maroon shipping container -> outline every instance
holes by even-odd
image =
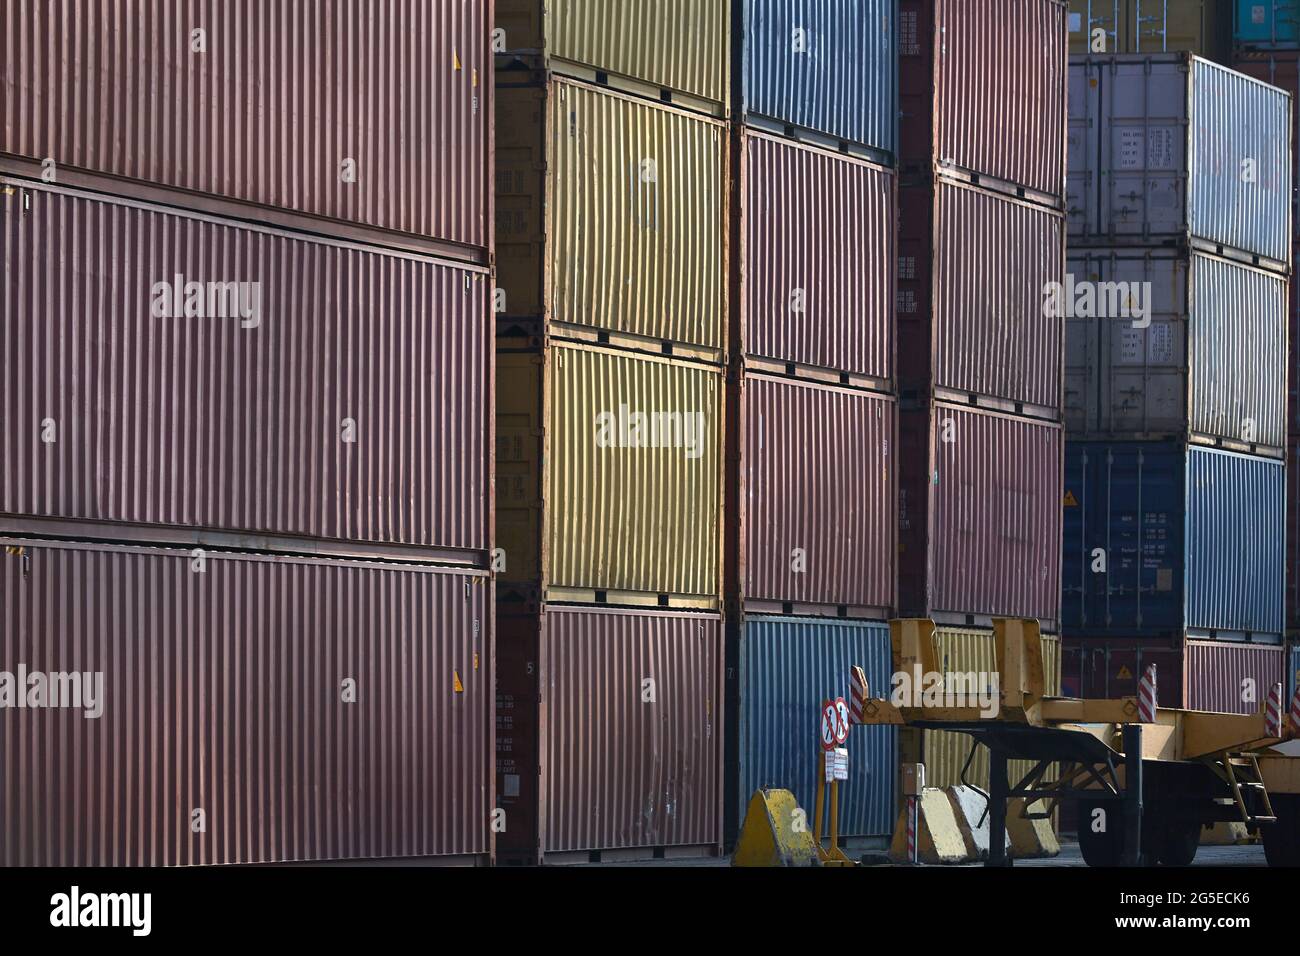
[[[1038,618],[1046,631],[1055,631],[1059,619],[1061,574],[1063,441],[1061,425],[935,402],[929,409],[904,409],[900,414],[900,614],[905,617],[930,617],[941,623],[988,627],[995,616]]]
[[[901,153],[905,170],[927,176],[936,168],[1063,210],[1066,168],[1068,45],[1067,12],[1064,0],[900,0]]]
[[[1284,680],[1283,647],[1275,645],[1185,640],[1181,638],[1135,639],[1082,639],[1066,636],[1063,642],[1062,691],[1065,696],[1106,699],[1137,696],[1137,684],[1148,665],[1157,665],[1157,696],[1160,706],[1221,713],[1254,714],[1263,706],[1272,685]]]
[[[482,269],[307,237],[53,187],[0,180],[0,255],[7,280],[0,292],[0,347],[7,370],[0,392],[0,528],[82,537],[339,552],[363,556],[392,552],[483,566],[489,546],[492,362],[488,275]],[[168,317],[179,310],[223,313],[230,317]],[[247,283],[244,298],[222,283]],[[193,299],[171,294],[193,282]]]
[[[498,781],[506,814],[506,832],[498,837],[502,858],[525,862],[688,854],[711,855],[720,852],[722,817],[722,623],[719,614],[550,606],[520,612],[503,603],[498,692],[503,724],[498,749]]]
[[[746,373],[733,407],[740,408],[742,442],[736,448],[739,486],[731,488],[733,506],[728,508],[733,543],[727,554],[742,557],[740,597],[746,610],[757,612],[887,618],[896,604],[896,541],[897,477],[895,463],[896,401],[891,397],[855,390]]]
[[[1045,294],[1051,283],[1062,283],[1065,271],[1065,220],[1061,213],[941,178],[903,189],[898,312],[901,395],[906,400],[944,399],[1057,421],[1061,418],[1064,353],[1064,319],[1045,316]]]
[[[486,863],[491,857],[493,705],[492,584],[485,572],[211,552],[199,561],[187,551],[5,539],[0,554],[0,672],[48,675],[92,675],[63,685],[62,708],[8,708],[0,716],[0,865],[72,866],[221,864],[433,856]]]
[[[492,0],[459,0],[455,2],[328,0],[305,3],[267,3],[256,0],[134,0],[111,4],[93,0],[8,0],[0,10],[5,55],[0,63],[0,171],[34,177],[50,159],[59,183],[409,248],[486,263],[491,245]]]
[[[732,298],[744,315],[733,326],[733,352],[744,356],[747,367],[887,390],[892,389],[895,372],[894,310],[897,219],[897,174],[892,170],[855,158],[738,127],[732,155],[735,163],[737,250],[732,264],[740,290]]]

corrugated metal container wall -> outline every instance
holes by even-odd
[[[0,395],[0,419],[14,424],[0,434],[0,512],[72,521],[184,526],[245,535],[276,535],[481,552],[488,544],[490,315],[487,274],[434,260],[325,241],[28,183],[1,200],[0,254],[8,280],[0,297],[0,351],[12,358]],[[158,311],[234,309],[237,300],[251,308],[230,318],[156,316]],[[228,300],[215,284],[253,283]],[[188,284],[172,295],[158,285]]]
[[[645,358],[614,350],[556,345],[549,353],[551,384],[548,395],[546,485],[544,493],[546,553],[550,560],[549,586],[617,590],[717,597],[721,587],[721,438],[723,427],[723,376],[718,369],[680,361]],[[660,414],[675,416],[676,426],[657,430],[660,447],[636,447],[637,433],[630,416],[638,412],[646,417],[640,440],[656,441],[651,429]]]
[[[1071,158],[1077,162],[1071,209],[1071,235],[1096,243],[1151,243],[1162,238],[1188,236],[1279,263],[1289,263],[1292,224],[1291,101],[1285,92],[1204,60],[1181,54],[1147,56],[1131,55],[1076,58],[1070,70],[1083,72],[1085,82],[1072,81],[1076,145]]]
[[[1277,635],[1282,631],[1283,543],[1277,529],[1284,526],[1283,462],[1182,445],[1177,442],[1069,442],[1066,451],[1066,521],[1063,575],[1065,634],[1075,636],[1183,635],[1185,629],[1197,632],[1227,631]],[[1105,550],[1106,572],[1092,572],[1097,548]]]
[[[1287,686],[1288,700],[1292,699],[1300,682],[1300,644],[1290,648],[1289,653],[1289,671],[1286,678],[1288,682]]]
[[[864,375],[888,387],[894,376],[894,328],[897,214],[896,173],[878,165],[751,131],[741,140],[743,239],[740,270],[744,313],[742,350],[746,356]]]
[[[894,399],[857,391],[752,375],[744,379],[744,413],[746,424],[744,463],[745,600],[865,606],[887,614],[895,603],[895,561],[896,470],[892,457],[895,449],[896,411]],[[804,551],[803,571],[792,571],[795,549]]]
[[[665,341],[707,347],[720,353],[725,349],[727,308],[728,154],[726,126],[717,121],[596,87],[557,78],[526,85],[504,72],[498,81],[499,141],[498,203],[501,239],[498,265],[508,315],[546,316],[552,322],[642,337],[657,353]]]
[[[1239,52],[1232,58],[1232,68],[1272,86],[1278,87],[1291,94],[1291,118],[1292,182],[1297,182],[1297,172],[1300,168],[1300,51],[1293,50],[1262,53],[1247,53]],[[1300,231],[1300,220],[1293,211],[1292,220],[1293,231]]]
[[[905,461],[932,465],[905,473],[900,510],[900,609],[903,616],[1002,616],[1040,619],[1045,630],[1054,630],[1060,609],[1061,489],[1062,435],[1060,426],[936,402],[931,409],[900,413],[900,452]]]
[[[789,126],[859,148],[892,166],[896,150],[898,89],[896,68],[898,0],[849,0],[828,4],[813,0],[741,0],[738,40],[742,45],[742,84],[739,119],[786,134]]]
[[[1225,54],[1234,0],[1069,0],[1070,53],[1089,54],[1092,29],[1106,30],[1106,48],[1100,52],[1145,53],[1188,51],[1217,60]]]
[[[721,844],[723,646],[719,615],[551,607],[546,612],[543,656],[545,724],[542,763],[546,853],[635,847],[716,846]]]
[[[939,179],[933,188],[903,189],[899,271],[899,371],[904,395],[916,388],[948,397],[978,395],[1037,407],[1041,417],[1059,418],[1062,392],[1063,322],[1045,315],[1044,295],[1049,283],[1060,283],[1064,274],[1064,224],[1062,215],[1042,207]]]
[[[992,674],[997,672],[996,649],[991,632],[956,628],[937,628],[935,637],[942,673],[963,673]],[[945,788],[963,785],[963,770],[970,755],[973,738],[965,734],[943,731],[923,731],[923,760],[926,770],[925,781],[927,787]],[[1061,692],[1061,658],[1059,637],[1043,636],[1042,643],[1046,696],[1059,696]],[[990,778],[988,748],[979,745],[965,774],[965,784],[988,790]],[[1011,761],[1008,774],[1014,785],[1033,767],[1030,761]]]
[[[1283,648],[1279,646],[1245,645],[1232,642],[1210,642],[1188,641],[1185,652],[1187,683],[1186,705],[1188,709],[1221,713],[1255,714],[1267,700],[1273,685],[1283,680]]]
[[[115,6],[79,0],[53,7],[39,0],[17,0],[4,4],[2,33],[10,38],[3,68],[0,151],[32,162],[53,158],[60,183],[74,186],[81,172],[138,182],[115,184],[109,191],[181,191],[167,200],[194,207],[206,195],[267,207],[267,211],[232,213],[263,218],[278,209],[333,222],[325,227],[349,236],[356,226],[436,240],[481,260],[491,245],[490,0],[432,4],[401,0],[375,7],[346,0],[323,0],[308,7],[243,0],[192,0],[181,13],[170,0],[141,0]]]
[[[1066,418],[1072,437],[1208,437],[1237,450],[1282,452],[1286,437],[1286,408],[1288,283],[1285,276],[1200,253],[1183,255],[1175,250],[1110,248],[1102,250],[1072,249],[1067,269],[1082,294],[1093,295],[1100,317],[1068,317]],[[1114,314],[1123,303],[1137,304],[1145,313]],[[1105,302],[1106,292],[1098,283],[1115,284],[1115,295]],[[1075,286],[1066,282],[1067,297]]]
[[[495,0],[497,26],[505,32],[504,42],[506,50],[545,52],[550,67],[562,73],[576,67],[582,76],[599,71],[611,74],[610,82],[619,85],[646,86],[688,95],[683,105],[697,105],[722,115],[727,110],[729,85],[730,0],[597,0]]]
[[[1259,49],[1265,49],[1273,47],[1294,48],[1300,41],[1300,3],[1295,0],[1233,0],[1236,14],[1234,24],[1233,38],[1236,43]]]
[[[1294,436],[1288,439],[1288,453],[1286,477],[1287,488],[1284,533],[1286,541],[1285,599],[1285,622],[1288,632],[1300,629],[1300,441]]]
[[[1065,643],[1066,693],[1095,698],[1118,698],[1137,695],[1137,682],[1151,663],[1156,665],[1159,706],[1223,713],[1257,714],[1272,685],[1282,679],[1282,646],[1219,641],[1184,641],[1177,637],[1170,639],[1081,639],[1067,637]]]
[[[490,620],[491,583],[486,575],[419,567],[208,553],[201,574],[186,551],[7,540],[26,549],[24,556],[0,554],[0,660],[36,670],[103,674],[97,698],[103,715],[89,719],[80,708],[10,710],[0,729],[0,865],[78,866],[222,864],[471,854],[485,857],[491,850],[493,704]],[[191,832],[194,810],[203,810],[206,830]],[[350,680],[358,703],[345,702]]]
[[[1062,643],[1062,693],[1066,696],[1096,699],[1116,699],[1138,696],[1138,682],[1149,666],[1155,664],[1157,671],[1157,695],[1160,708],[1180,708],[1184,706],[1186,678],[1184,663],[1185,642],[1181,636],[1137,639],[1121,635],[1098,638],[1082,638],[1066,633]]]
[[[751,617],[745,622],[740,663],[740,736],[737,796],[741,821],[749,799],[757,789],[773,787],[791,789],[811,820],[816,806],[816,784],[820,752],[817,731],[822,700],[847,695],[849,667],[862,665],[873,692],[887,692],[892,672],[889,629],[882,624],[819,621],[795,618]],[[890,836],[895,823],[898,756],[895,727],[856,727],[848,738],[850,779],[840,786],[839,832],[842,837]]]
[[[1063,0],[900,0],[900,57],[904,115],[914,121],[904,123],[903,159],[911,165],[948,167],[1024,187],[1058,207],[1064,194],[1066,123],[1066,11]]]
[[[1191,448],[1187,453],[1186,498],[1186,576],[1185,619],[1188,627],[1213,630],[1282,633],[1285,547],[1280,530],[1285,507],[1284,464],[1246,456]]]

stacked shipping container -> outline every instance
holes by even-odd
[[[492,244],[489,2],[436,6],[403,0],[373,13],[364,44],[353,43],[351,3],[319,2],[308,25],[286,9],[249,2],[193,2],[179,20],[169,2],[138,2],[128,22],[95,4],[17,1],[0,15],[10,46],[0,73],[0,260],[0,351],[9,361],[0,396],[1,670],[83,672],[100,685],[101,716],[23,707],[0,722],[0,832],[2,864],[228,863],[422,856],[482,862],[492,858],[493,627],[487,561],[492,546],[490,280]]]
[[[862,665],[877,689],[888,687],[891,666],[887,620],[896,605],[897,418],[893,266],[897,253],[897,0],[855,0],[841,4],[747,0],[736,5],[733,76],[731,298],[727,506],[728,760],[727,837],[733,841],[755,789],[789,787],[811,816],[821,759],[818,735],[821,701],[848,694],[849,666]],[[850,735],[850,782],[840,790],[840,835],[848,844],[886,843],[894,825],[897,734],[890,728],[855,728]]]
[[[988,671],[994,617],[1037,618],[1046,633],[1055,631],[1059,615],[1062,323],[1042,309],[1045,293],[1064,273],[1067,10],[1061,0],[903,0],[901,7],[902,172],[898,312],[900,363],[900,613],[935,620],[937,648],[949,671]],[[943,736],[904,734],[904,759],[925,762],[928,782],[957,783],[970,743]],[[987,787],[987,762],[977,760],[966,781]]]
[[[1287,341],[1291,242],[1292,103],[1285,92],[1186,53],[1075,57],[1071,65],[1070,276],[1066,285],[1067,343],[1064,598],[1066,691],[1094,697],[1126,693],[1154,660],[1162,705],[1253,713],[1282,672],[1284,460],[1288,428]]]
[[[1069,0],[1070,53],[1076,55],[1091,53],[1160,53],[1186,50],[1214,60],[1226,55],[1234,0]]]
[[[497,0],[497,191],[499,288],[497,292],[499,571],[498,781],[507,824],[497,843],[503,859],[525,863],[717,852],[722,841],[722,489],[728,294],[728,2]]]
[[[1293,264],[1300,249],[1300,198],[1295,195],[1294,185],[1300,178],[1300,68],[1300,3],[1290,0],[1265,3],[1254,0],[1235,0],[1236,16],[1234,25],[1232,65],[1236,70],[1289,92],[1291,99],[1292,242]],[[1289,347],[1283,354],[1287,356],[1286,507],[1286,541],[1284,618],[1289,640],[1294,644],[1300,634],[1300,289],[1292,282],[1288,304],[1288,325]]]

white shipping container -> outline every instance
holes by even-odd
[[[1075,311],[1094,315],[1067,314],[1065,419],[1069,435],[1076,438],[1151,438],[1178,437],[1237,450],[1280,457],[1286,442],[1288,280],[1283,275],[1206,254],[1168,249],[1073,249],[1068,253],[1065,298]]]
[[[1282,90],[1190,54],[1075,56],[1071,59],[1068,200],[1071,240],[1081,244],[1127,244],[1187,241],[1218,253],[1284,270],[1290,263],[1291,176],[1291,96]]]

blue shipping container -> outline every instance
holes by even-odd
[[[1234,42],[1257,49],[1275,49],[1294,48],[1300,35],[1300,0],[1235,0]]]
[[[739,116],[750,125],[850,150],[892,165],[896,150],[898,103],[897,0],[741,0],[738,55],[742,58]]]
[[[1289,659],[1290,663],[1287,680],[1288,680],[1287,700],[1290,701],[1295,693],[1297,682],[1300,682],[1300,644],[1291,648]]]
[[[889,627],[878,623],[833,621],[780,617],[751,617],[745,622],[739,656],[739,820],[756,789],[790,788],[807,814],[810,828],[814,819],[817,774],[821,768],[820,717],[822,700],[849,696],[850,666],[863,666],[873,695],[888,695],[892,673]],[[840,786],[839,832],[843,838],[890,837],[895,822],[898,763],[897,731],[891,727],[852,727],[846,746],[849,752],[849,779]]]
[[[1067,442],[1064,508],[1063,629],[1066,636],[1151,637],[1165,635],[1224,637],[1249,634],[1277,636],[1283,631],[1285,490],[1283,462],[1172,442]]]

